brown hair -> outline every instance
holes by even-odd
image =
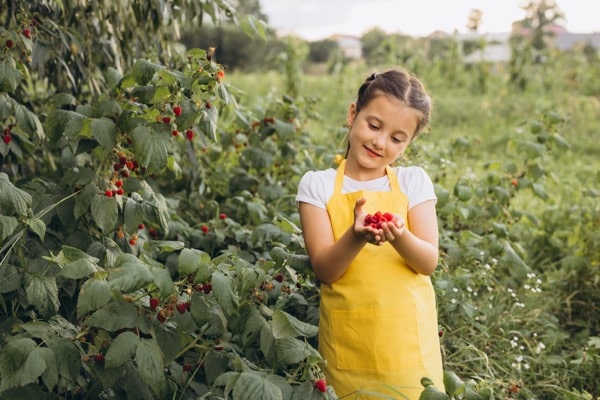
[[[421,112],[413,138],[417,136],[427,124],[429,122],[431,110],[431,101],[430,97],[426,92],[424,86],[418,78],[403,70],[389,70],[382,73],[374,73],[367,78],[359,88],[356,103],[356,114],[373,99],[382,93],[392,96],[402,101],[408,106]]]

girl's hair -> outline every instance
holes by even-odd
[[[431,100],[420,80],[416,77],[403,70],[389,70],[382,73],[374,73],[367,78],[359,88],[356,103],[356,114],[373,99],[382,93],[393,96],[403,102],[408,106],[417,110],[421,113],[414,136],[415,138],[429,122],[431,110]]]

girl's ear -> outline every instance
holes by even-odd
[[[347,117],[347,123],[350,128],[354,122],[356,115],[356,103],[352,103],[349,107]]]

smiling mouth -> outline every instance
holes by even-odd
[[[381,155],[367,147],[368,146],[364,146],[364,147],[371,156],[378,157],[382,157]]]

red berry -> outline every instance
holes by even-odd
[[[314,382],[314,384],[315,388],[319,391],[323,393],[325,393],[327,389],[326,379],[319,379]]]
[[[11,48],[14,46],[14,42],[12,40],[8,39],[5,43],[6,47],[10,49]]]
[[[188,363],[184,363],[183,366],[183,371],[189,372],[192,368],[192,365]]]
[[[203,290],[205,294],[208,294],[212,291],[212,287],[211,283],[205,283],[203,286]]]
[[[94,358],[94,362],[100,365],[103,365],[105,361],[105,355],[101,353],[97,353],[99,354],[94,355],[93,360]]]
[[[115,183],[115,187],[116,185],[119,189],[120,188],[123,186],[123,182],[121,180],[117,180]]]
[[[220,219],[223,220],[227,218],[226,214],[225,213],[221,213],[219,216]]]
[[[223,70],[219,70],[216,75],[216,79],[219,83],[220,82],[224,79],[224,77],[225,74]]]
[[[166,116],[162,118],[162,120],[165,124],[169,124],[171,121],[170,117]]]
[[[205,105],[207,109],[211,109],[212,105],[208,102],[207,101]]]
[[[124,190],[122,188],[118,188],[116,191],[117,196],[118,195],[122,195],[124,194]]]
[[[184,314],[187,310],[187,306],[186,302],[179,302],[176,307],[177,307],[177,309],[180,314]]]
[[[27,38],[31,38],[31,31],[28,29],[26,28],[22,30],[22,34]]]
[[[130,245],[134,246],[136,243],[136,239],[133,239],[133,238],[129,240]]]
[[[119,157],[119,161],[121,165],[125,165],[127,163],[127,159],[124,154],[120,154]]]
[[[12,139],[12,136],[9,134],[6,134],[3,136],[3,140],[7,146],[11,141]]]
[[[208,233],[209,229],[206,225],[203,225],[201,228],[202,232],[204,233]]]
[[[194,131],[190,129],[187,129],[185,133],[188,139],[188,140],[192,140],[194,136]]]
[[[173,106],[173,111],[176,116],[179,117],[181,114],[182,110],[180,106],[175,106],[174,108]]]
[[[178,136],[179,133],[178,130],[172,130],[172,132],[171,132],[174,137]]]
[[[275,276],[275,280],[280,283],[283,282],[284,278],[283,274],[278,274]]]
[[[144,224],[142,223],[141,222],[138,226],[138,230],[143,230],[144,228]]]
[[[151,299],[150,297],[149,303],[151,310],[155,310],[158,306],[160,302],[158,298],[152,297]]]
[[[132,170],[134,169],[134,165],[133,161],[126,161],[126,165],[128,169]]]
[[[111,190],[106,190],[105,192],[105,196],[109,197],[113,197],[113,191]]]

